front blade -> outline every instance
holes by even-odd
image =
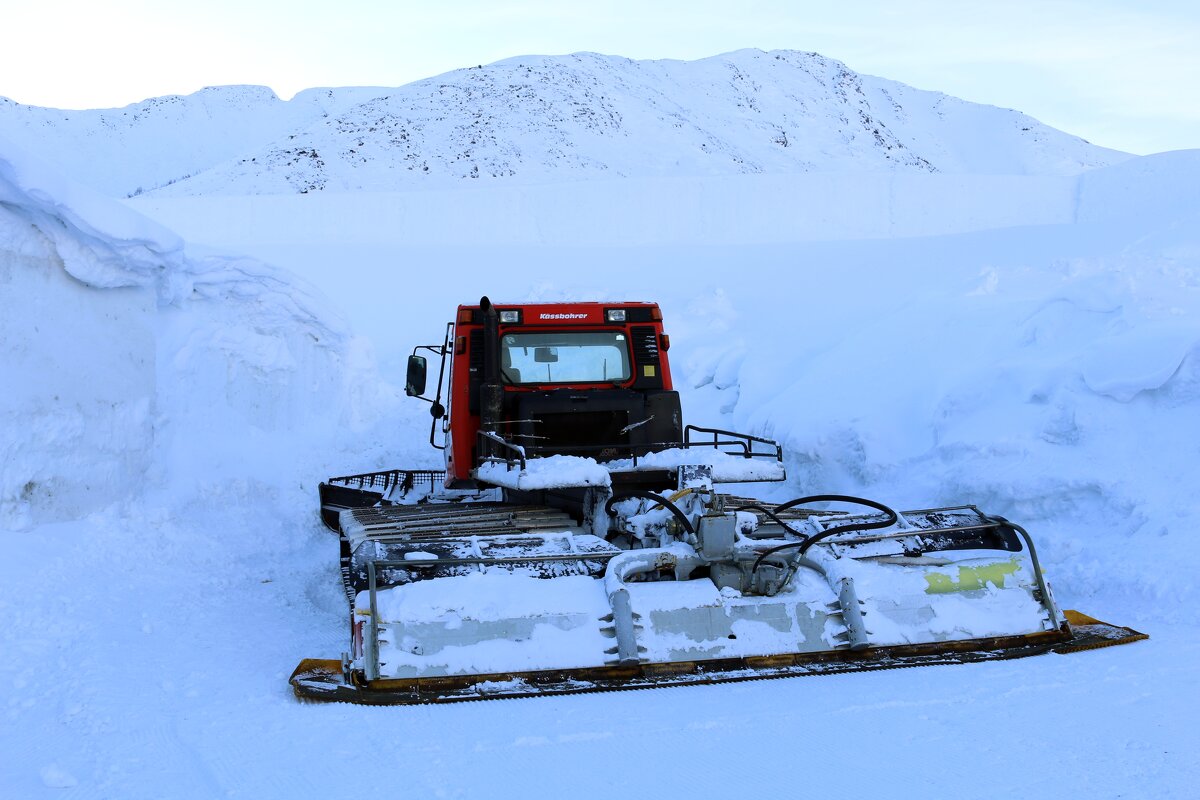
[[[857,653],[845,650],[730,659],[491,674],[392,679],[364,682],[360,673],[351,673],[349,682],[344,678],[341,661],[305,659],[296,669],[289,680],[298,698],[376,705],[410,705],[703,684],[842,673],[1019,658],[1051,652],[1068,653],[1129,643],[1150,637],[1133,629],[1105,623],[1074,611],[1066,611],[1069,624],[1058,630],[1016,636],[871,648]]]

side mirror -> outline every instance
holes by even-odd
[[[536,347],[534,351],[534,357],[535,363],[558,363],[558,356],[556,348],[550,347]]]
[[[425,357],[415,355],[411,355],[408,360],[405,392],[409,396],[421,396],[426,391],[426,382],[427,362]]]

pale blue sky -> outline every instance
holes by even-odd
[[[0,0],[4,34],[0,51],[0,94],[23,103],[69,108],[115,107],[157,95],[189,93],[210,84],[268,84],[284,99],[309,86],[398,85],[453,69],[526,54],[559,54],[586,50],[631,57],[694,59],[742,48],[811,50],[844,61],[853,69],[980,102],[1015,108],[1094,143],[1138,153],[1200,147],[1200,3],[1177,0],[1010,0],[988,3],[941,0],[821,2],[740,1],[548,2],[544,0],[425,2],[366,0],[190,0]]]

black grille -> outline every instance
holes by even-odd
[[[659,349],[655,327],[643,326],[636,326],[631,329],[634,358],[636,365],[651,365],[658,366],[660,362]]]
[[[663,388],[663,380],[660,353],[657,332],[653,326],[633,326],[631,330],[635,380],[633,386],[638,389],[651,388]]]
[[[625,410],[605,411],[575,411],[564,413],[545,413],[535,415],[533,429],[537,438],[527,449],[540,455],[551,454],[575,455],[607,460],[630,457],[630,449],[612,443],[628,440],[621,432],[629,423],[629,412]]]

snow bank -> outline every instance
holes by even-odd
[[[0,298],[6,311],[0,319],[0,354],[5,390],[0,396],[0,429],[4,430],[0,517],[10,526],[73,517],[140,493],[147,483],[192,491],[214,480],[261,478],[311,448],[315,430],[329,431],[331,421],[353,423],[356,370],[369,370],[370,360],[315,292],[281,272],[242,257],[190,256],[177,236],[140,215],[56,175],[51,169],[0,141]]]
[[[878,495],[908,507],[971,502],[1024,523],[1044,546],[1048,575],[1072,597],[1094,594],[1099,588],[1176,601],[1196,596],[1190,574],[1200,563],[1194,532],[1200,525],[1200,513],[1184,488],[1200,481],[1200,229],[1179,224],[1200,211],[1200,151],[1139,159],[1088,174],[1080,182],[1079,221],[1071,225],[974,235],[931,247],[890,248],[903,272],[893,276],[875,266],[815,281],[813,292],[847,298],[838,304],[804,305],[800,346],[731,352],[718,347],[690,378],[709,405],[727,408],[733,426],[779,437],[786,447],[789,474],[803,488]],[[772,336],[746,317],[748,340]],[[1163,559],[1190,566],[1182,570],[1162,569]],[[736,376],[716,376],[732,362]]]

